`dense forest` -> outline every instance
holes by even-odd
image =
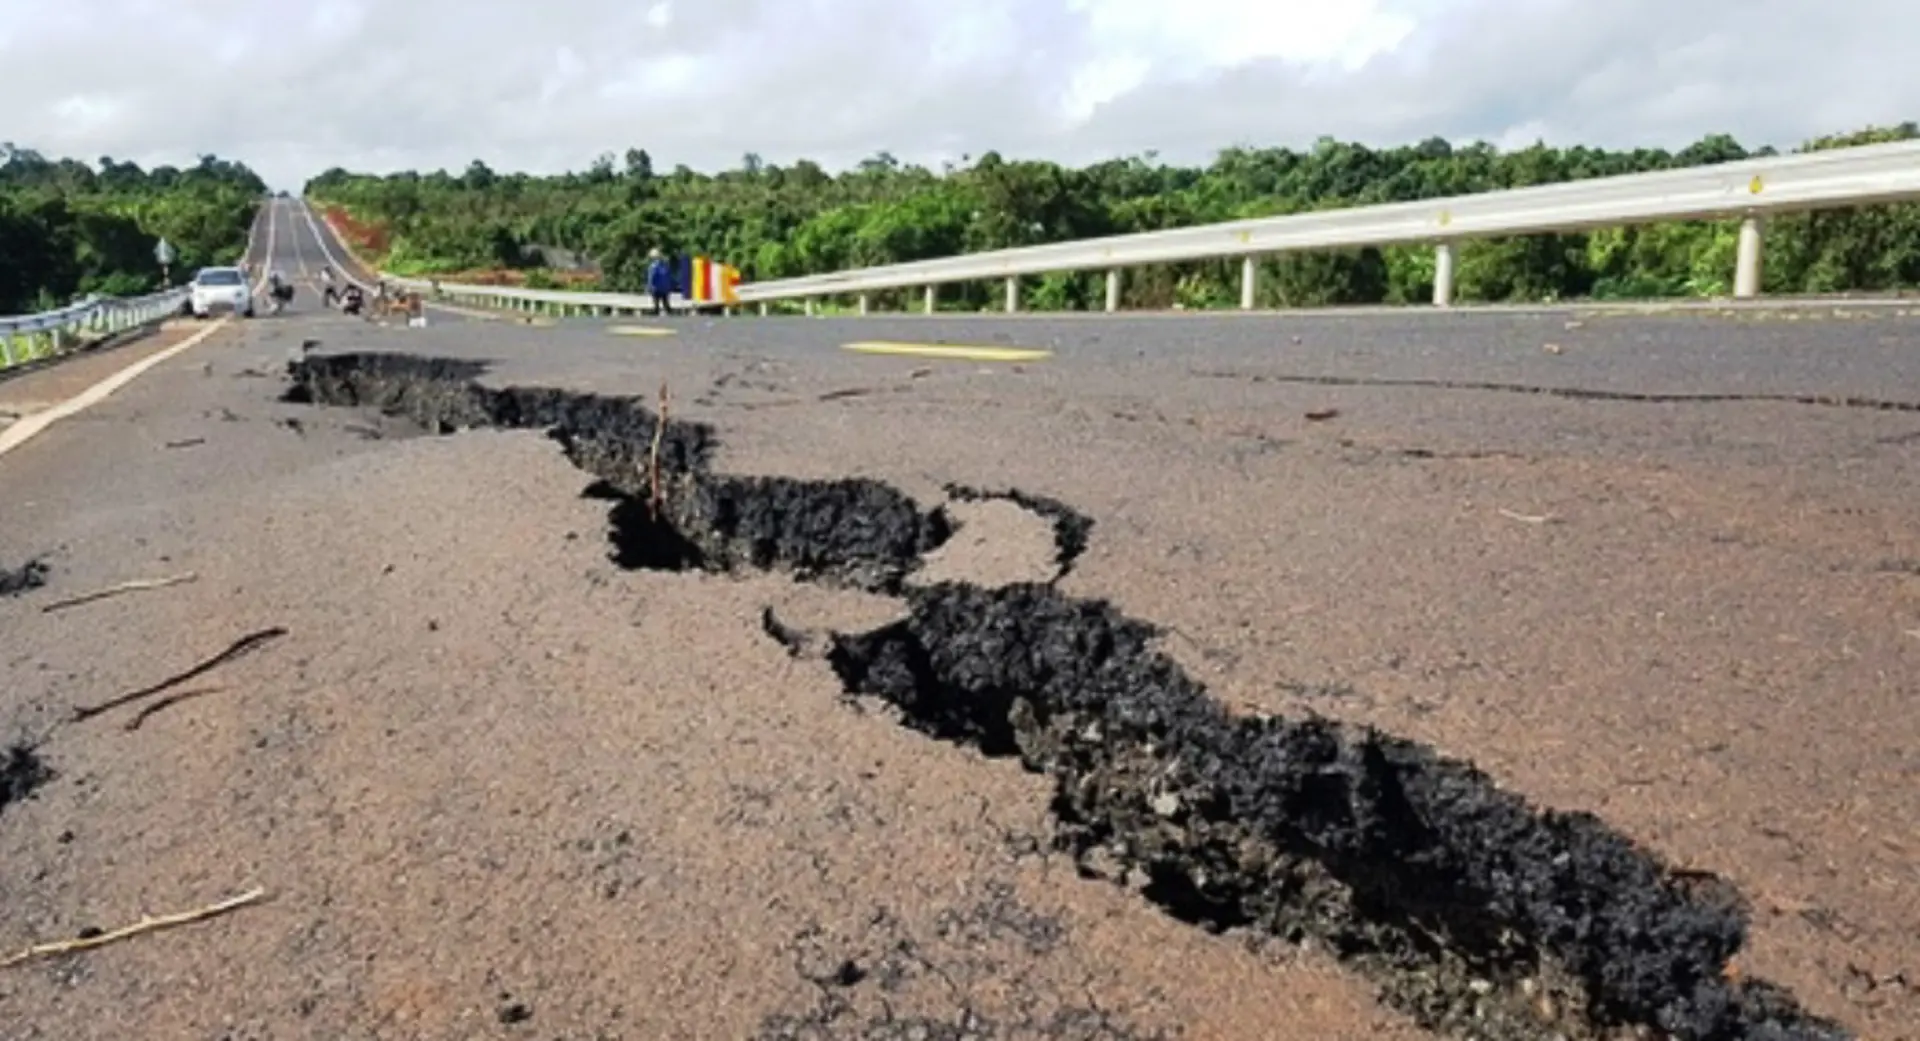
[[[619,290],[639,290],[648,248],[703,253],[735,265],[752,281],[986,250],[1259,216],[1426,198],[1766,156],[1720,134],[1678,151],[1534,147],[1504,152],[1484,143],[1458,147],[1440,139],[1384,150],[1323,139],[1310,150],[1230,148],[1204,169],[1166,165],[1147,155],[1075,169],[1043,161],[1013,161],[992,153],[940,171],[900,163],[885,152],[836,177],[808,160],[782,167],[748,154],[738,169],[710,175],[681,166],[662,173],[643,149],[602,157],[587,170],[549,177],[496,172],[477,160],[461,174],[409,172],[375,176],[330,169],[305,187],[361,249],[395,272],[544,285],[596,283]],[[1731,292],[1736,236],[1734,222],[1703,222],[1469,243],[1459,251],[1456,293],[1464,300],[1710,296]],[[1920,282],[1920,205],[1900,205],[1781,218],[1769,226],[1764,283],[1771,294],[1886,290]],[[1270,258],[1262,264],[1259,292],[1262,307],[1429,300],[1434,267],[1430,248],[1390,248]],[[1239,265],[1236,260],[1128,271],[1125,306],[1237,306]],[[1062,309],[1102,306],[1104,285],[1098,273],[1034,278],[1022,290],[1028,307]],[[1920,129],[1910,124],[1819,139],[1802,150],[1915,138]],[[998,304],[997,286],[943,288],[944,305],[964,309]],[[913,306],[898,297],[876,303]]]
[[[102,157],[96,167],[73,159],[54,160],[10,144],[0,144],[0,314],[28,313],[59,307],[84,294],[131,295],[161,287],[162,270],[153,253],[158,239],[164,236],[177,252],[172,267],[175,282],[201,265],[235,262],[244,249],[255,208],[268,189],[262,180],[244,165],[207,155],[187,170],[163,165],[147,171],[132,163]]]

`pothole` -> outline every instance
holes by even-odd
[[[1729,971],[1747,933],[1746,907],[1730,886],[1714,877],[1674,871],[1593,816],[1538,809],[1468,764],[1409,740],[1320,718],[1234,717],[1152,643],[1158,630],[1099,601],[1069,597],[1047,582],[992,587],[954,580],[907,584],[926,554],[951,542],[955,518],[872,479],[818,481],[713,473],[714,433],[705,425],[659,421],[639,400],[522,388],[481,388],[475,365],[383,354],[309,357],[290,364],[291,400],[376,407],[441,431],[478,426],[545,428],[597,482],[588,493],[612,500],[615,556],[632,567],[772,571],[899,596],[905,616],[861,632],[809,630],[768,611],[763,625],[794,654],[823,657],[849,693],[888,702],[905,726],[1051,776],[1057,844],[1089,875],[1125,884],[1175,917],[1211,931],[1238,930],[1323,949],[1374,981],[1384,999],[1432,1029],[1487,1040],[1644,1036],[1649,1029],[1689,1041],[1839,1039],[1845,1031],[1802,1010],[1785,990]],[[1060,572],[1084,550],[1091,521],[1052,499],[949,488],[956,500],[1008,500],[1051,520]]]

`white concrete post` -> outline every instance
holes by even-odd
[[[863,316],[868,315],[870,310],[870,296],[866,293],[861,293],[858,297],[858,313]]]
[[[1734,296],[1743,299],[1760,296],[1763,265],[1763,220],[1757,215],[1750,215],[1743,220],[1738,233]]]
[[[766,317],[769,312],[769,307],[768,302],[763,301],[759,303],[759,315],[762,317]]]
[[[1433,304],[1439,307],[1450,307],[1453,293],[1455,262],[1455,250],[1452,242],[1442,242],[1435,247],[1435,275],[1433,289]]]
[[[923,309],[925,314],[930,315],[936,313],[937,287],[930,284],[924,288],[924,298]]]
[[[805,315],[810,317],[815,314],[815,302],[813,298],[806,298],[804,306],[804,311]]]
[[[1105,287],[1105,311],[1110,312],[1116,312],[1119,308],[1121,292],[1121,273],[1117,268],[1106,272]]]
[[[1017,276],[1006,278],[1005,287],[1005,308],[1008,313],[1018,312],[1019,308],[1019,280]]]
[[[1256,298],[1258,269],[1256,258],[1251,254],[1242,259],[1240,307],[1243,310],[1253,310]]]

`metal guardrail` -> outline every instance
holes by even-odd
[[[58,310],[27,316],[0,317],[0,369],[61,353],[76,344],[114,334],[157,321],[179,311],[187,298],[188,289],[180,287],[134,298],[94,297]]]
[[[1436,251],[1433,303],[1444,307],[1452,303],[1456,243],[1463,239],[1561,232],[1679,220],[1741,218],[1733,296],[1747,299],[1760,295],[1764,219],[1770,215],[1920,198],[1920,141],[1905,141],[1419,201],[1289,215],[988,252],[742,285],[737,290],[741,305],[804,299],[810,314],[816,298],[855,295],[864,314],[874,291],[922,287],[926,312],[933,313],[938,285],[985,280],[1005,281],[1007,311],[1019,310],[1019,278],[1047,273],[1106,270],[1106,311],[1118,311],[1121,272],[1131,266],[1241,257],[1243,261],[1240,306],[1253,308],[1260,255],[1430,242]],[[645,296],[456,284],[384,276],[417,291],[517,310],[555,310],[565,313],[631,313],[651,307]]]

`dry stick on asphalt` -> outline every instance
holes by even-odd
[[[667,383],[663,381],[660,388],[659,407],[655,431],[649,448],[650,516],[657,521],[664,503],[659,468],[659,455],[668,419],[669,397]]]
[[[164,697],[144,707],[124,725],[124,729],[130,732],[138,730],[147,718],[167,708],[187,700],[219,692],[225,688],[215,687],[197,688]]]
[[[264,888],[256,888],[233,898],[213,904],[183,912],[160,916],[145,916],[133,925],[112,931],[71,940],[54,942],[32,946],[0,961],[0,968],[7,968],[40,957],[94,948],[144,933],[207,919],[224,914],[257,901],[265,895]]]
[[[135,580],[122,583],[93,592],[53,602],[41,608],[44,614],[131,592],[159,589],[197,580],[197,573],[187,572],[181,574],[158,579]]]
[[[125,694],[98,705],[76,707],[72,717],[77,723],[110,710],[163,692],[197,677],[215,668],[244,656],[262,645],[287,634],[286,628],[276,626],[248,634],[236,641],[224,651],[184,672],[168,678],[146,688]]]

